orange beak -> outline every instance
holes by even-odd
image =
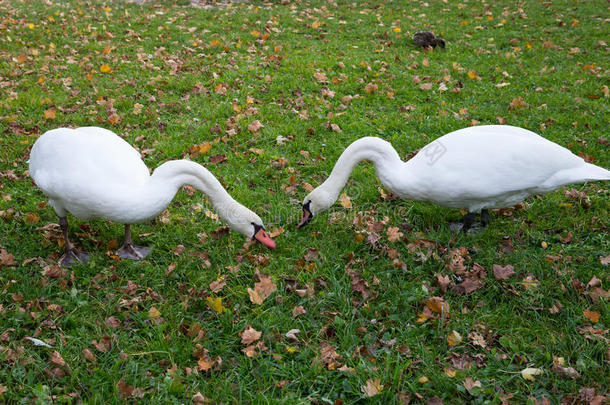
[[[303,216],[301,220],[297,226],[297,230],[298,229],[306,225],[310,222],[313,217],[313,216],[309,208],[309,206],[310,202],[309,202],[303,205]]]
[[[265,230],[261,228],[255,233],[254,238],[256,240],[266,246],[272,249],[276,247],[275,243],[271,238],[265,231]]]

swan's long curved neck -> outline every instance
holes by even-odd
[[[150,180],[153,189],[164,189],[159,194],[169,198],[168,204],[182,185],[190,185],[202,192],[207,196],[221,218],[227,222],[236,206],[242,206],[235,201],[225,189],[214,175],[205,168],[199,164],[188,160],[173,160],[160,165],[153,173]]]
[[[320,187],[325,189],[336,198],[345,185],[350,175],[358,163],[365,160],[370,161],[374,164],[377,175],[382,184],[391,191],[396,190],[399,183],[398,172],[404,164],[396,151],[390,143],[377,137],[364,137],[350,144],[341,155],[337,161],[330,175],[327,179]]]

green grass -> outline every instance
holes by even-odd
[[[406,395],[423,402],[437,394],[445,403],[496,402],[510,393],[515,404],[545,397],[556,403],[578,399],[581,387],[593,387],[600,396],[609,392],[608,299],[593,300],[575,287],[574,279],[585,284],[595,275],[608,290],[607,268],[599,260],[609,254],[608,191],[604,182],[575,186],[590,197],[589,209],[558,191],[529,201],[511,216],[493,215],[490,227],[477,235],[452,235],[447,224],[461,213],[429,204],[381,200],[372,165],[360,165],[345,188],[354,206],[349,211],[338,204],[303,230],[295,230],[306,183],[320,185],[344,147],[361,136],[374,135],[390,140],[403,157],[441,135],[472,124],[506,123],[531,129],[577,153],[589,155],[601,167],[610,167],[607,139],[608,87],[607,5],[604,1],[451,2],[428,1],[244,3],[206,10],[165,2],[140,6],[117,1],[0,2],[0,173],[0,244],[19,264],[0,268],[0,393],[6,403],[102,403],[122,401],[117,381],[137,388],[133,403],[186,403],[199,391],[214,403],[397,403]],[[235,198],[261,215],[268,229],[284,227],[273,253],[259,245],[243,250],[244,237],[236,234],[200,242],[197,234],[221,226],[190,207],[205,202],[203,195],[180,192],[169,208],[168,221],[134,226],[135,239],[155,248],[145,262],[116,261],[107,247],[109,240],[122,238],[122,225],[100,220],[89,223],[69,217],[71,235],[78,246],[92,253],[91,263],[70,268],[61,278],[43,277],[43,267],[57,260],[59,234],[36,229],[58,219],[27,175],[28,153],[37,136],[54,127],[100,125],[121,134],[146,154],[145,161],[152,169],[164,161],[188,156],[188,147],[217,139],[210,152],[192,158],[216,174]],[[436,272],[456,278],[447,265],[450,250],[466,246],[472,260],[487,269],[483,287],[471,294],[441,293],[434,282]],[[419,29],[430,29],[448,41],[448,50],[425,53],[411,45],[410,36]],[[377,246],[357,241],[366,228],[351,221],[359,211],[378,221],[388,217]],[[279,288],[261,306],[251,304],[247,291],[258,281],[255,270],[269,274]],[[254,358],[245,356],[239,335],[249,324],[260,332],[267,349]],[[451,308],[447,318],[415,322],[430,296],[443,296]],[[332,345],[353,373],[333,370],[319,360],[323,345]],[[433,255],[423,262],[406,245],[422,238],[438,243]],[[223,363],[210,371],[194,373],[202,347]],[[370,296],[364,301],[344,269],[349,265],[369,284]],[[583,315],[585,309],[599,313],[598,338],[587,338],[579,329],[591,324]],[[553,371],[553,356],[561,357],[580,374],[572,380]],[[493,278],[492,264],[514,265],[517,275],[504,282]],[[287,289],[291,279],[316,286],[313,297],[302,297]],[[67,363],[62,376],[53,376],[50,355],[56,349]],[[451,378],[443,371],[458,356],[472,364]],[[384,389],[368,401],[360,388],[377,377]],[[390,226],[401,227],[405,240],[388,242],[385,231]],[[206,332],[198,342],[184,332],[197,321]],[[532,381],[523,380],[520,371],[528,366],[545,370]],[[224,310],[220,315],[207,306],[206,297],[221,297]],[[218,294],[210,291],[209,284],[224,274],[227,284]],[[393,266],[386,248],[396,249],[405,268]],[[120,121],[112,125],[104,100],[111,100]],[[319,250],[315,266],[302,262],[309,248]],[[474,345],[468,335],[476,331],[485,337],[486,348]],[[454,329],[465,339],[451,348],[446,338]],[[25,336],[41,338],[55,348],[34,347]],[[257,118],[265,126],[254,136],[246,127]],[[112,340],[109,351],[98,351],[91,341]],[[468,376],[482,385],[468,392],[463,384]],[[299,328],[299,342],[290,342],[283,334]],[[527,289],[521,280],[531,274],[539,284]],[[148,314],[153,305],[164,320],[159,325]],[[301,304],[308,312],[293,319],[292,308]],[[520,96],[527,105],[511,111],[509,105]],[[226,154],[226,163],[208,163],[214,154]],[[321,85],[313,75],[323,71],[331,83]],[[57,117],[45,120],[44,111],[55,107]],[[511,253],[500,249],[507,238],[515,248]],[[113,315],[121,326],[109,327],[104,321]],[[82,349],[90,349],[96,361],[85,360]],[[333,99],[319,93],[325,87],[336,93]],[[548,312],[557,301],[563,306],[558,314]],[[284,168],[271,165],[280,158],[288,159]],[[432,90],[419,90],[420,83],[434,83]],[[369,82],[378,85],[377,92],[364,91]],[[176,245],[185,245],[184,254],[173,255]],[[279,135],[290,138],[284,146],[275,142]],[[332,132],[327,123],[338,124],[343,132]],[[135,102],[143,105],[141,114],[133,114]],[[248,151],[251,147],[265,150],[260,156]],[[108,74],[99,70],[104,63],[112,69]],[[214,90],[224,82],[226,95]],[[246,115],[247,107],[257,107],[257,113]],[[209,255],[209,269],[199,255]],[[443,80],[449,91],[438,91]],[[571,243],[561,242],[570,231]],[[236,275],[226,266],[239,266]],[[554,263],[545,257],[561,255]]]

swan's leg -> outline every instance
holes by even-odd
[[[137,246],[133,244],[132,240],[130,224],[125,224],[125,237],[123,245],[120,249],[116,252],[118,256],[124,259],[140,260],[146,257],[150,252],[150,248],[147,247]]]
[[[489,210],[487,209],[483,209],[481,212],[481,223],[482,227],[486,227],[489,223],[490,221],[490,217]]]
[[[59,222],[64,237],[65,247],[65,251],[59,260],[59,265],[63,267],[67,267],[72,265],[78,262],[83,263],[87,263],[89,260],[89,255],[85,252],[79,250],[75,248],[69,240],[68,233],[68,223],[66,217],[60,217]]]
[[[454,233],[464,232],[468,232],[474,222],[476,216],[476,212],[468,212],[463,218],[461,222],[450,222],[450,231]]]
[[[474,212],[469,212],[463,217],[462,222],[463,225],[461,231],[463,232],[467,232],[472,226],[476,217],[476,213]]]

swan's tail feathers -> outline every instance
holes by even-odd
[[[606,180],[610,180],[610,171],[602,167],[587,163],[584,170],[584,180],[587,181]]]
[[[601,167],[588,163],[585,164],[576,168],[573,168],[560,171],[546,181],[544,185],[550,189],[554,189],[566,185],[576,183],[581,183],[589,181],[610,180],[610,171]]]

